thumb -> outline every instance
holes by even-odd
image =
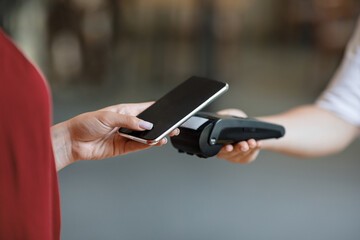
[[[99,113],[98,120],[105,125],[112,128],[119,127],[123,127],[134,130],[141,131],[146,130],[150,130],[153,128],[153,124],[149,122],[140,119],[134,116],[126,115],[115,112],[107,111],[99,111]]]

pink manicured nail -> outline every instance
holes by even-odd
[[[175,135],[178,136],[180,133],[180,129],[176,129],[176,131]]]
[[[249,150],[249,148],[247,147],[241,147],[241,151],[245,152]]]
[[[151,130],[153,128],[153,124],[149,122],[142,120],[141,120],[139,124],[139,127],[147,130]]]
[[[233,146],[231,145],[227,145],[226,147],[226,151],[229,152],[231,152],[233,150]]]

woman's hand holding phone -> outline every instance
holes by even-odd
[[[124,127],[138,131],[150,130],[153,124],[136,117],[134,117],[152,105],[153,102],[136,104],[122,104],[109,107],[96,111],[82,114],[52,127],[51,132],[56,165],[58,171],[67,165],[78,160],[101,159],[129,153],[149,148],[150,146],[142,143],[133,141],[127,138],[120,136],[117,132],[120,127]],[[167,142],[166,137],[157,142],[157,146],[161,146]],[[169,134],[174,135],[179,134],[179,130],[177,128]]]

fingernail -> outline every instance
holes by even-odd
[[[229,152],[230,152],[234,149],[233,148],[231,145],[227,145],[229,146],[226,146],[226,150]]]
[[[164,138],[163,140],[163,144],[167,144],[167,138]]]
[[[153,128],[153,124],[149,122],[142,120],[141,120],[139,124],[139,127],[147,130],[151,130]]]
[[[242,146],[241,151],[245,152],[249,150],[248,148],[244,147],[243,148]]]

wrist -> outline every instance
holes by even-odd
[[[76,161],[76,158],[74,157],[71,137],[68,125],[68,121],[66,121],[61,123],[54,125],[56,126],[51,127],[51,135],[53,150],[55,161],[57,171],[61,170],[61,169],[70,164]]]

